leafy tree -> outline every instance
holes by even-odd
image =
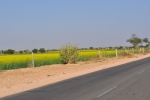
[[[24,52],[20,50],[19,53],[22,54]]]
[[[99,47],[99,49],[104,49],[101,47]]]
[[[29,50],[27,49],[22,51],[25,53],[28,53],[32,51]]]
[[[15,50],[9,49],[4,51],[3,50],[4,54],[14,54],[15,52]]]
[[[89,47],[90,50],[93,50],[95,48],[93,47]]]
[[[38,53],[38,49],[35,48],[31,51],[34,53]]]
[[[43,53],[47,51],[43,48],[40,48],[39,51],[41,53]]]
[[[146,47],[149,47],[150,48],[148,43],[147,45],[146,43]]]
[[[22,51],[25,53],[27,53],[27,51],[25,50]]]
[[[128,38],[126,42],[130,42],[136,49],[141,42],[142,44],[142,39],[136,36],[136,34],[132,34],[132,36],[129,40]]]
[[[78,47],[75,45],[68,44],[63,46],[62,46],[59,51],[60,56],[63,60],[64,63],[76,63],[76,62],[78,58]]]
[[[146,46],[150,48],[150,42],[148,38],[144,38],[143,41],[143,42],[147,43]]]
[[[111,45],[109,48],[110,49],[112,49]]]
[[[123,49],[123,46],[119,46],[121,47],[118,47],[118,49]]]

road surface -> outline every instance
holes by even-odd
[[[146,58],[144,59],[125,64],[114,67],[107,69],[88,74],[78,77],[70,79],[64,81],[49,85],[17,94],[2,98],[0,98],[0,100],[150,100],[150,58]]]

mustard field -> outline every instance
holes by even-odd
[[[0,70],[13,69],[24,68],[31,67],[33,66],[32,61],[32,54],[22,54],[16,55],[18,54],[14,55],[16,54],[12,55],[0,55]],[[61,64],[63,63],[61,58],[60,57],[58,52],[48,52],[50,53],[38,54],[34,54],[34,66],[36,67],[46,65],[57,64]],[[104,57],[112,57],[116,56],[115,50],[100,50],[100,51],[99,53],[99,50],[82,50],[80,51],[79,52],[78,61],[84,61],[88,60],[92,58],[98,58],[100,53],[100,57],[101,56]],[[119,52],[118,50],[118,55],[120,55],[121,49]]]
[[[14,69],[21,68],[32,67],[32,55],[30,54],[24,54],[20,55],[6,55],[0,56],[0,70],[9,69]],[[61,60],[58,53],[54,53],[56,54],[52,53],[52,54],[50,53],[48,54],[34,54],[34,61],[35,67],[40,66],[46,65],[57,64],[61,63]]]

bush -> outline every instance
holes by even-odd
[[[66,45],[62,46],[59,50],[60,57],[62,58],[63,62],[63,63],[67,64],[68,63],[76,63],[78,58],[79,53],[78,52],[78,46],[74,45],[72,45],[69,43]]]
[[[124,56],[128,57],[132,57],[133,55],[131,52],[125,51],[124,50],[120,52],[120,55],[126,57]]]

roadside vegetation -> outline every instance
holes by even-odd
[[[0,58],[0,70],[14,69],[23,68],[32,67],[32,55],[30,54],[15,54],[13,55],[1,55]],[[78,50],[79,54],[77,58],[74,58],[78,61],[85,61],[95,58],[99,59],[103,59],[110,57],[115,57],[116,55],[115,51],[114,49],[110,50],[108,49],[101,49],[101,50]],[[64,60],[60,57],[59,52],[60,51],[54,51],[56,52],[52,52],[40,54],[34,54],[34,61],[35,67],[47,65],[56,64],[63,64],[64,62]],[[126,56],[130,54],[136,54],[143,53],[142,49],[134,49],[134,52],[133,49],[121,49],[119,50],[118,51],[118,56]],[[150,50],[145,48],[144,50],[146,50],[143,52],[149,52]],[[98,52],[100,51],[100,58],[99,58],[99,54]],[[65,63],[67,63],[66,61]],[[74,60],[73,61],[74,63]]]
[[[76,63],[78,59],[78,46],[74,45],[72,45],[69,43],[66,45],[62,46],[59,50],[59,54],[62,59],[63,63],[67,64],[70,63]]]
[[[97,59],[102,60],[106,58],[112,57],[116,57],[116,49],[117,51],[117,56],[130,56],[134,54],[145,54],[150,52],[150,43],[148,39],[148,38],[141,39],[134,34],[131,38],[126,41],[129,42],[134,46],[126,47],[121,46],[117,47],[97,48],[92,47],[86,48],[78,48],[78,46],[69,44],[63,46],[58,50],[52,49],[54,50],[45,50],[44,48],[40,48],[39,50],[35,48],[31,51],[27,50],[23,50],[21,51],[15,52],[15,50],[7,49],[9,50],[1,50],[0,59],[0,70],[16,69],[21,68],[33,67],[33,61],[32,51],[34,54],[34,67],[45,66],[43,65],[59,64],[76,63],[82,61],[86,61],[92,59]],[[144,47],[142,44],[143,41],[146,45]]]

